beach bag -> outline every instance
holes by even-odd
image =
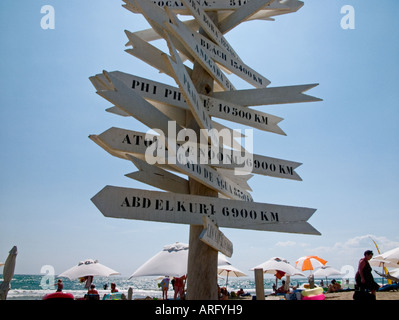
[[[371,294],[368,290],[360,289],[357,288],[354,293],[353,296],[353,300],[362,301],[372,301],[376,300],[376,299],[375,295]]]

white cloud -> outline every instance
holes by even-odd
[[[373,250],[375,256],[378,252],[373,242],[373,239],[377,244],[381,253],[397,247],[399,247],[399,242],[391,240],[383,236],[379,236],[368,234],[350,238],[343,242],[337,242],[331,246],[323,246],[312,249],[312,254],[316,254],[327,259],[328,261],[328,265],[334,266],[349,264],[357,267],[358,262],[363,256],[364,251],[369,250],[367,249]]]
[[[275,244],[275,246],[280,247],[291,247],[296,246],[305,247],[310,245],[306,243],[300,243],[292,241],[280,241]]]

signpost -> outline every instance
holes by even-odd
[[[202,225],[202,219],[204,215],[212,218],[220,227],[279,232],[296,233],[319,235],[320,233],[306,222],[317,209],[269,204],[191,195],[135,189],[107,186],[91,199],[104,216],[117,218],[197,225]]]
[[[139,170],[125,176],[168,192],[152,191],[112,186],[106,186],[91,199],[94,204],[104,216],[108,217],[190,225],[190,246],[188,266],[188,299],[216,299],[216,281],[217,251],[231,257],[233,253],[233,243],[220,231],[221,227],[253,230],[317,235],[321,234],[307,222],[317,209],[255,202],[250,194],[251,188],[247,181],[255,174],[300,181],[301,177],[295,171],[302,163],[249,153],[235,138],[232,130],[214,121],[213,118],[219,118],[271,133],[286,135],[278,124],[284,119],[249,107],[264,105],[321,101],[304,93],[318,84],[275,87],[268,87],[271,81],[245,64],[223,35],[244,21],[269,19],[273,16],[294,12],[304,5],[302,1],[293,0],[282,2],[275,0],[232,1],[228,0],[179,0],[175,1],[153,0],[123,0],[125,8],[132,12],[142,14],[153,28],[135,32],[125,31],[132,48],[125,51],[169,76],[176,82],[178,87],[118,71],[99,74],[89,78],[98,94],[114,105],[106,110],[122,116],[131,116],[154,130],[157,135],[112,127],[101,134],[88,136],[96,143],[113,156],[131,161]],[[236,75],[255,88],[237,90],[225,71]],[[148,42],[164,38],[170,53],[165,52]],[[176,14],[191,15],[195,20],[180,21]],[[192,69],[183,63],[187,59],[193,63]],[[189,179],[176,175],[173,171],[186,175]],[[260,279],[261,270],[257,270],[256,279]]]
[[[229,257],[231,257],[233,253],[233,245],[231,241],[218,229],[217,225],[213,223],[211,219],[206,216],[202,216],[203,220],[204,229],[200,236],[200,240],[213,248],[218,251]]]

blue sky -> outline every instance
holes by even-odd
[[[104,112],[111,104],[98,96],[88,78],[104,70],[125,72],[157,81],[175,85],[172,79],[124,52],[126,42],[125,29],[133,32],[150,27],[145,19],[122,8],[122,1],[96,0],[76,1],[47,0],[21,1],[4,0],[0,2],[1,51],[0,139],[2,148],[0,163],[0,260],[4,261],[13,245],[17,245],[19,250],[16,273],[39,274],[42,265],[53,265],[57,275],[84,258],[94,258],[128,276],[165,245],[179,241],[188,243],[189,226],[105,218],[89,200],[106,185],[111,185],[152,190],[156,189],[124,177],[135,169],[132,163],[112,157],[88,138],[89,134],[100,134],[112,126],[145,132],[149,129],[133,118],[123,118]],[[370,236],[378,243],[383,251],[399,246],[397,196],[399,188],[398,100],[399,68],[399,22],[394,14],[399,8],[397,1],[385,0],[381,5],[369,0],[308,0],[298,12],[276,17],[276,21],[254,21],[243,23],[227,34],[226,38],[246,63],[271,81],[270,87],[314,83],[321,84],[307,93],[323,99],[319,102],[256,107],[258,109],[286,119],[279,124],[288,136],[254,131],[254,153],[304,163],[297,171],[303,182],[256,176],[249,181],[253,190],[252,197],[258,202],[318,208],[309,222],[323,234],[315,236],[229,229],[221,229],[234,245],[233,264],[244,271],[274,256],[283,256],[293,264],[302,255],[316,254],[328,260],[328,264],[339,269],[345,264],[355,267],[364,250],[374,248]],[[43,16],[39,11],[43,5],[52,5],[55,10],[55,30],[43,30],[39,24]],[[355,30],[345,30],[340,27],[343,5],[352,5],[355,10]],[[239,90],[250,86],[236,77],[230,78]]]

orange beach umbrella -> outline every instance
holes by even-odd
[[[309,270],[313,270],[319,268],[323,266],[327,263],[327,261],[322,259],[317,256],[306,256],[299,258],[296,262],[296,268],[303,271]]]

